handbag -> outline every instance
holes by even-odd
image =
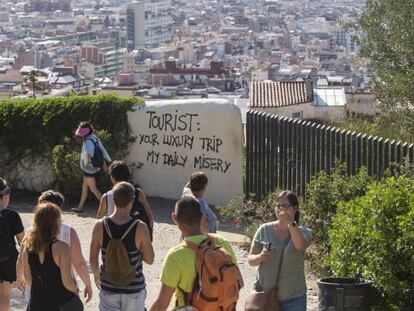
[[[74,294],[74,296],[69,301],[62,305],[58,303],[55,297],[49,289],[48,287],[43,280],[43,278],[39,275],[34,267],[31,267],[31,271],[34,273],[36,277],[40,282],[45,291],[51,298],[54,303],[59,309],[61,311],[84,311],[84,307],[83,304],[78,295]]]
[[[279,280],[283,258],[284,251],[289,241],[284,245],[281,254],[278,267],[278,271],[276,281],[276,286],[270,290],[264,291],[256,284],[255,288],[249,295],[246,300],[245,305],[245,311],[279,311],[278,298],[278,289],[277,285]]]

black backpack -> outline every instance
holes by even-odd
[[[13,247],[10,241],[10,229],[9,222],[5,216],[8,211],[4,210],[0,212],[0,263],[2,263],[6,261],[12,257],[13,253]]]
[[[94,141],[91,139],[90,139],[94,144],[94,154],[92,158],[92,165],[97,168],[102,168],[104,164],[104,159],[103,152],[99,146],[98,140]]]
[[[152,240],[153,229],[150,225],[149,218],[146,212],[144,207],[139,200],[139,198],[141,191],[138,187],[135,190],[135,198],[131,209],[130,216],[133,218],[139,219],[147,225],[150,232],[150,237],[152,242]]]

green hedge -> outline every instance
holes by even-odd
[[[377,310],[413,310],[414,304],[414,179],[406,176],[398,177],[390,177],[382,181],[369,186],[366,195],[354,199],[340,204],[329,235],[331,250],[329,258],[329,263],[335,276],[360,277],[373,281],[378,293],[375,303]]]
[[[55,147],[53,163],[58,177],[64,185],[70,169],[79,173],[79,160],[80,143],[73,140],[73,132],[80,121],[91,121],[98,134],[103,136],[104,141],[112,158],[118,158],[125,154],[128,148],[128,144],[134,140],[128,123],[127,112],[135,105],[144,104],[141,99],[134,97],[121,97],[113,94],[107,95],[102,94],[95,96],[74,96],[53,98],[4,100],[0,102],[0,147],[3,151],[3,156],[7,154],[7,159],[2,159],[2,164],[0,168],[0,174],[5,175],[17,165],[20,160],[38,157],[48,157],[52,164],[52,151]],[[56,156],[61,156],[65,159],[57,159]],[[66,175],[62,172],[66,171]]]
[[[353,200],[351,199],[365,194],[368,186],[373,180],[367,173],[366,169],[362,168],[356,175],[350,176],[347,174],[346,167],[338,164],[329,174],[323,171],[316,175],[307,186],[307,197],[305,202],[302,202],[301,211],[302,222],[311,228],[313,233],[313,240],[312,247],[309,253],[311,260],[311,264],[315,271],[322,276],[329,274],[330,268],[326,263],[325,259],[330,250],[330,242],[328,237],[328,233],[330,229],[338,207],[340,202]]]

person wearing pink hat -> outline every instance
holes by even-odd
[[[107,166],[105,162],[111,163],[111,159],[99,138],[93,134],[93,126],[88,122],[81,122],[78,127],[75,133],[76,137],[83,140],[80,162],[80,167],[83,173],[82,193],[78,207],[71,209],[75,212],[83,212],[83,208],[87,198],[89,189],[100,202],[102,195],[96,185],[95,175],[102,169],[106,170]],[[102,155],[104,159],[102,167],[97,167],[92,164],[92,158],[94,157],[97,146],[102,151]]]

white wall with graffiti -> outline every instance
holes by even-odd
[[[242,194],[242,151],[241,142],[242,126],[240,109],[226,100],[216,99],[200,99],[196,100],[170,100],[147,102],[145,106],[136,107],[135,111],[128,113],[129,122],[136,140],[130,148],[127,159],[128,163],[143,164],[140,168],[134,171],[134,181],[140,184],[148,196],[157,196],[165,198],[176,199],[180,197],[184,186],[193,171],[204,171],[209,177],[208,192],[206,196],[208,202],[212,204],[227,204],[232,197]]]

